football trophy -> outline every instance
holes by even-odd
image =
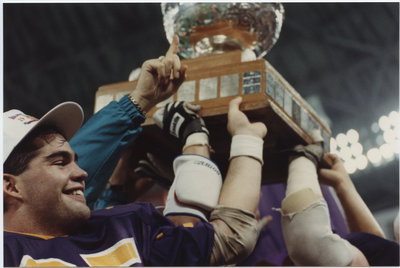
[[[153,153],[172,164],[172,159],[182,152],[177,140],[165,135],[155,124],[152,118],[153,113],[168,102],[177,101],[186,101],[201,105],[199,115],[203,117],[210,132],[210,144],[215,152],[211,157],[217,164],[224,176],[227,170],[231,138],[226,129],[228,102],[237,96],[242,96],[243,100],[240,108],[249,117],[250,121],[262,121],[267,125],[268,133],[264,140],[264,149],[263,184],[285,181],[287,177],[287,156],[284,152],[298,144],[312,144],[311,131],[316,128],[320,130],[324,141],[325,150],[328,151],[331,132],[327,124],[320,119],[317,114],[291,85],[278,73],[274,67],[263,58],[271,49],[278,40],[284,18],[284,8],[278,3],[161,3],[166,38],[171,42],[174,34],[179,36],[180,58],[188,67],[186,80],[172,97],[159,104],[147,113],[147,118],[143,126],[143,132],[135,148],[143,146],[142,150]],[[113,100],[118,100],[135,88],[136,80],[101,86],[96,93],[95,110],[98,110]]]

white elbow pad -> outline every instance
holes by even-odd
[[[200,207],[208,211],[212,210],[217,205],[222,185],[222,176],[216,164],[209,159],[198,155],[183,155],[178,157],[174,161],[173,166],[175,174],[175,195],[179,202]]]
[[[181,203],[176,200],[175,191],[175,184],[173,183],[170,188],[168,194],[163,212],[164,216],[179,215],[185,215],[194,216],[199,218],[206,222],[208,221],[207,216],[204,210],[197,207],[191,206],[186,205]]]
[[[169,197],[170,202],[167,201],[166,207],[164,213],[165,215],[179,212],[181,211],[173,211],[178,208],[177,204],[182,208],[185,207],[193,209],[197,207],[209,212],[217,205],[222,185],[222,177],[217,165],[208,158],[198,155],[181,155],[175,159],[173,165],[175,176],[173,186],[170,190]],[[195,214],[192,210],[191,214]],[[173,203],[178,203],[176,204],[172,206]]]
[[[305,208],[301,210],[294,211],[289,208],[285,208],[285,204],[296,202],[296,199],[300,202],[305,199],[305,195],[310,196],[308,191],[312,190],[308,188],[303,191],[296,192],[290,195],[283,201],[282,210],[287,212],[282,214],[282,229],[284,238],[289,255],[296,265],[305,266],[348,266],[352,261],[354,256],[352,248],[350,243],[332,232],[330,224],[329,214],[326,202],[322,197],[317,200]],[[286,200],[290,198],[294,200]]]

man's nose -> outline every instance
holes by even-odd
[[[72,174],[74,180],[77,181],[84,181],[88,176],[87,172],[81,168],[79,166],[75,161],[74,166],[74,168]]]

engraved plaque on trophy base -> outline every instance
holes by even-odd
[[[312,128],[320,128],[325,144],[325,150],[329,151],[329,141],[331,134],[329,127],[321,121],[315,112],[293,88],[268,62],[263,59],[245,62],[241,62],[241,51],[234,51],[218,55],[213,55],[184,60],[181,62],[188,65],[187,78],[176,94],[150,111],[143,126],[143,132],[134,146],[134,150],[138,151],[137,159],[141,153],[148,151],[160,157],[172,165],[173,158],[180,154],[181,146],[176,139],[163,133],[154,123],[151,117],[155,111],[169,101],[189,101],[193,103],[200,104],[202,108],[198,114],[203,117],[210,132],[210,143],[215,152],[211,157],[219,166],[224,177],[227,170],[231,138],[226,129],[228,107],[229,101],[237,96],[242,96],[243,100],[240,109],[245,112],[251,121],[263,121],[269,130],[264,140],[264,151],[263,184],[285,181],[287,177],[287,157],[282,151],[300,143],[307,144],[312,142],[310,135]],[[136,81],[111,84],[100,87],[96,94],[96,111],[107,104],[111,100],[117,100],[135,88]]]

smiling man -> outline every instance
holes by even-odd
[[[83,119],[83,111],[77,103],[67,102],[55,107],[39,120],[14,109],[3,113],[3,185],[4,207],[3,217],[4,223],[4,266],[79,266],[182,265],[206,265],[210,262],[214,231],[210,224],[202,222],[188,226],[178,226],[158,212],[151,204],[139,203],[93,212],[88,208],[84,195],[87,172],[79,167],[77,163],[78,157],[68,143],[81,126]],[[176,36],[165,56],[144,62],[137,86],[129,95],[124,97],[118,102],[111,102],[110,107],[115,110],[133,130],[130,132],[141,133],[140,125],[145,119],[145,113],[158,103],[175,93],[185,78],[186,66],[181,66],[177,53],[179,41]],[[174,257],[164,251],[175,248]],[[105,120],[101,113],[92,120]],[[120,135],[115,134],[117,140]]]
[[[3,156],[7,160],[4,164],[4,173],[3,177],[4,189],[5,210],[4,225],[6,230],[16,230],[20,232],[33,233],[41,235],[51,234],[56,235],[62,235],[70,232],[86,221],[90,217],[90,212],[83,194],[85,186],[84,181],[88,174],[77,165],[77,157],[67,142],[71,137],[71,132],[75,132],[79,127],[83,119],[81,107],[74,103],[70,102],[61,104],[52,110],[40,121],[35,120],[36,126],[27,124],[32,119],[16,109],[9,111],[4,114],[5,125],[8,129],[4,132],[6,145],[11,145],[21,139],[17,146],[10,153],[11,146],[7,146]],[[24,137],[14,138],[17,128],[20,132],[28,134]],[[55,124],[56,121],[52,122],[55,118],[59,118],[62,123]],[[73,116],[62,118],[63,113],[68,113]]]
[[[104,139],[104,127],[97,131],[80,131],[81,135],[94,138],[84,144],[75,143],[75,147],[71,147],[69,142],[82,124],[83,114],[81,107],[73,102],[62,103],[51,110],[39,120],[16,109],[3,113],[4,148],[3,152],[4,240],[4,266],[11,266],[188,266],[221,265],[238,263],[252,252],[261,229],[268,221],[264,219],[257,223],[255,212],[259,199],[261,180],[263,138],[267,132],[266,126],[260,122],[252,123],[239,108],[241,97],[231,100],[226,127],[232,136],[230,168],[224,182],[220,188],[221,174],[215,164],[209,158],[211,149],[204,142],[198,143],[198,129],[191,130],[182,151],[182,156],[173,164],[176,169],[176,188],[171,190],[168,214],[163,215],[150,203],[134,203],[92,212],[86,204],[91,195],[84,196],[85,192],[94,192],[92,185],[102,174],[94,173],[90,176],[90,165],[85,166],[89,174],[78,165],[78,155],[74,152],[85,145]],[[165,57],[145,61],[136,87],[128,96],[124,96],[120,101],[111,103],[93,116],[89,121],[101,122],[109,126],[117,122],[128,126],[131,138],[126,140],[126,131],[112,131],[107,133],[113,141],[106,144],[108,150],[115,151],[119,142],[128,147],[140,132],[147,111],[176,92],[184,80],[187,66],[181,65],[177,55],[179,39],[175,37]],[[99,165],[104,172],[112,166],[109,161],[118,160],[118,153],[99,158],[101,147],[91,148],[85,155],[94,159],[93,165]],[[206,187],[211,180],[215,183],[213,191],[198,191],[198,187],[192,186],[194,177]],[[180,204],[173,198],[175,193],[185,198],[185,205]],[[206,204],[207,213],[201,216],[205,208],[193,209],[194,203],[198,206]],[[212,204],[205,194],[214,192]]]
[[[175,225],[169,219],[158,212],[151,204],[139,203],[91,213],[84,196],[86,172],[77,165],[77,156],[68,142],[80,126],[83,118],[82,110],[77,103],[67,102],[57,106],[39,120],[34,119],[17,110],[8,111],[3,114],[4,127],[3,131],[5,144],[3,153],[4,163],[3,183],[4,205],[4,266],[103,266],[180,264],[185,265],[209,264],[214,232],[210,224],[202,222],[188,227]],[[164,259],[162,252],[178,246],[176,257]]]
[[[5,266],[69,266],[194,265],[233,264],[245,258],[254,247],[260,230],[268,222],[264,220],[257,224],[254,213],[257,203],[261,177],[262,156],[256,153],[257,159],[248,156],[248,150],[237,151],[232,160],[234,164],[224,183],[217,206],[211,209],[210,222],[197,216],[196,212],[189,212],[171,199],[172,215],[164,216],[150,203],[134,203],[109,209],[91,212],[84,197],[86,172],[78,166],[76,154],[67,143],[80,126],[83,117],[81,107],[75,103],[67,102],[57,106],[37,121],[17,110],[12,110],[3,114],[5,147],[3,156],[5,161],[3,179],[4,209],[4,254]],[[257,139],[257,147],[262,148],[262,138],[266,133],[266,127],[260,123],[250,123],[245,115],[239,109],[241,97],[231,101],[228,117],[228,128],[234,137],[239,133],[245,138]],[[210,172],[205,172],[203,166],[197,169],[199,174],[185,174],[192,176],[210,175],[211,171],[219,173],[218,168],[208,159],[210,147],[194,144],[184,150],[180,162],[194,158],[200,159],[202,163],[208,163],[205,167],[212,167]],[[178,170],[183,170],[194,165],[180,163]],[[246,192],[236,189],[243,184],[249,185]],[[234,170],[239,167],[247,173],[247,178],[239,171]],[[253,167],[254,172],[245,171],[247,167]],[[197,189],[183,189],[192,192]],[[249,179],[253,182],[250,186]]]

